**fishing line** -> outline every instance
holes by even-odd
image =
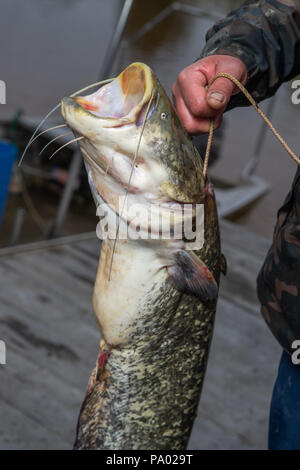
[[[141,130],[138,141],[133,160],[131,171],[129,178],[128,183],[126,190],[125,195],[123,206],[118,219],[118,224],[116,234],[114,241],[111,259],[109,271],[108,281],[110,281],[113,261],[117,241],[119,233],[120,225],[120,220],[122,216],[126,201],[128,194],[133,173],[135,164],[140,146],[141,141],[150,109],[152,103],[155,95],[156,89],[152,90],[150,99],[147,106]]]
[[[239,80],[227,73],[222,73],[218,73],[209,81],[208,88],[212,85],[217,78],[222,77],[227,78],[233,82],[240,90],[248,100],[265,122],[275,136],[293,160],[300,166],[300,159],[296,155],[291,149],[285,140],[284,140],[268,118],[260,108],[252,96]],[[213,119],[210,119],[209,133],[206,150],[203,169],[203,175],[206,179],[207,170],[211,147],[213,135],[214,126]]]
[[[20,167],[27,151],[31,144],[35,139],[37,133],[40,129],[49,116],[55,112],[61,105],[61,103],[58,103],[55,107],[50,110],[47,114],[41,121],[35,129],[30,139],[23,152],[19,161],[18,166]],[[96,86],[103,85],[112,81],[115,78],[108,78],[110,79],[103,80],[92,84],[72,93],[70,97],[78,96],[77,95],[90,89]],[[64,125],[55,126],[54,128],[66,126],[66,124],[62,124]],[[53,128],[51,128],[47,130],[42,132],[41,134],[53,129]]]
[[[46,229],[47,225],[46,221],[44,219],[40,214],[34,203],[32,198],[27,188],[26,181],[24,174],[21,168],[17,170],[19,175],[20,175],[22,183],[22,190],[21,194],[23,198],[24,202],[29,214],[32,218],[33,220],[39,228],[42,233],[44,233]]]

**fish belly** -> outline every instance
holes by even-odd
[[[94,312],[102,334],[106,342],[112,346],[126,344],[135,330],[143,327],[143,321],[151,315],[151,309],[156,309],[158,304],[162,307],[161,291],[164,284],[169,284],[167,271],[162,265],[162,261],[157,255],[155,248],[149,243],[140,243],[129,240],[118,240],[115,249],[112,266],[111,261],[114,243],[112,239],[103,241],[93,298]],[[175,297],[180,298],[180,293],[175,291]],[[169,285],[169,289],[174,287]]]

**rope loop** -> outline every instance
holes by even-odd
[[[293,160],[300,166],[300,160],[284,140],[268,118],[260,108],[252,96],[239,80],[227,73],[220,72],[215,75],[210,81],[207,88],[211,86],[217,78],[222,77],[227,78],[233,82],[240,90],[248,100],[265,122],[275,136]],[[204,179],[206,176],[207,170],[211,147],[214,127],[212,117],[210,120],[209,133],[206,150],[204,162],[203,171]]]

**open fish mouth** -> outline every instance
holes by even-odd
[[[70,105],[85,111],[97,118],[107,120],[106,126],[110,127],[126,125],[132,123],[141,124],[143,121],[145,110],[153,92],[154,83],[151,70],[145,64],[139,63],[133,63],[128,67],[116,78],[93,93],[85,96],[67,97],[62,100],[62,113],[66,118],[67,109]]]
[[[66,122],[76,135],[84,138],[80,142],[80,147],[86,163],[91,169],[94,186],[104,200],[112,199],[112,192],[118,196],[124,194],[124,191],[136,194],[152,191],[153,187],[157,188],[166,177],[166,172],[163,168],[161,162],[149,157],[149,151],[145,139],[141,142],[145,123],[149,121],[158,103],[157,80],[150,68],[144,64],[136,62],[127,67],[119,76],[93,93],[85,96],[65,97],[62,101],[62,113]],[[104,190],[106,185],[110,185],[110,189]]]

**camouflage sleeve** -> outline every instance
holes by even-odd
[[[298,167],[292,186],[282,206],[279,210],[277,216],[277,222],[274,231],[273,242],[267,254],[263,265],[257,279],[257,292],[261,305],[261,312],[267,324],[279,342],[286,351],[291,354],[293,353],[292,344],[295,340],[300,340],[300,227],[299,223],[300,217],[300,167]]]
[[[258,101],[273,95],[282,82],[289,80],[300,72],[300,0],[262,0],[256,1],[248,0],[238,9],[233,11],[225,18],[216,23],[208,32],[206,36],[207,43],[200,57],[217,54],[228,54],[239,58],[245,63],[248,73],[247,89],[253,94],[254,98]],[[228,107],[248,105],[247,101],[240,93],[232,98]]]

